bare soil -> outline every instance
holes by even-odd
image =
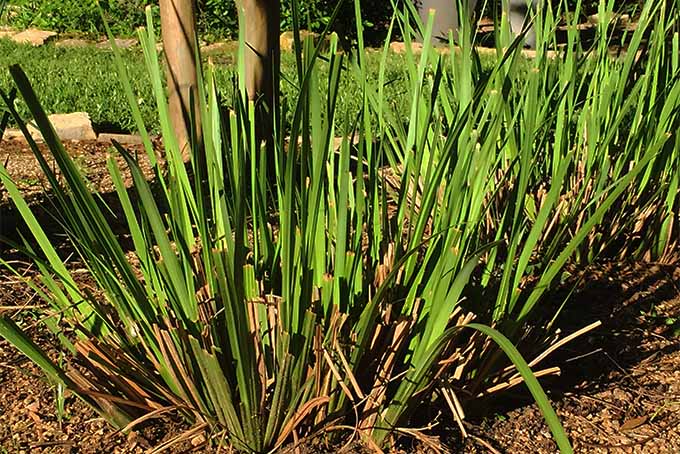
[[[563,370],[560,376],[541,379],[578,453],[680,453],[680,338],[672,321],[680,318],[680,267],[666,264],[640,263],[611,263],[592,267],[579,275],[580,282],[558,323],[564,333],[570,333],[596,320],[602,320],[603,326],[565,346],[551,361]],[[175,439],[191,429],[169,418],[155,420],[126,435],[112,429],[95,413],[71,395],[66,394],[64,410],[60,417],[57,409],[56,388],[46,380],[40,370],[5,342],[0,339],[0,454],[29,453],[142,453]],[[557,449],[539,411],[520,384],[492,403],[480,402],[479,407],[470,409],[465,427],[468,437],[464,439],[448,413],[432,414],[438,425],[433,431],[440,447],[451,452],[474,453],[555,453]],[[5,270],[0,275],[0,313],[11,316],[25,327],[38,344],[49,349],[52,340],[38,322],[37,312],[26,310],[43,304],[18,279]],[[44,178],[24,142],[0,142],[0,158],[23,191],[36,206],[43,206],[46,223],[49,200],[43,193]],[[92,142],[67,143],[69,150],[86,171],[93,186],[105,194],[113,189],[105,167],[108,145]],[[206,446],[211,434],[195,434],[169,447],[169,452],[229,452]],[[0,187],[0,234],[12,237],[19,223],[5,195]],[[398,452],[435,452],[421,442],[404,440]],[[315,441],[304,445],[300,452],[338,452],[340,447],[327,447]],[[31,272],[10,248],[0,246],[4,258]],[[362,452],[361,446],[351,445],[344,452]],[[54,360],[58,360],[57,353],[51,350]]]

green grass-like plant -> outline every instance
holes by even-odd
[[[417,56],[411,50],[413,8],[407,5],[396,14],[389,28],[400,27],[407,44],[403,72],[409,113],[404,117],[387,96],[388,39],[382,52],[377,78],[369,78],[359,5],[356,1],[358,49],[350,56],[338,51],[337,36],[331,36],[329,52],[299,40],[299,18],[293,14],[296,43],[295,97],[285,104],[274,134],[274,156],[256,140],[255,107],[237,87],[229,110],[223,110],[211,65],[201,71],[199,95],[203,143],[194,145],[190,162],[184,163],[171,127],[151,16],[140,36],[164,141],[162,157],[156,157],[123,60],[116,49],[115,61],[154,172],[154,185],[146,180],[137,159],[117,144],[115,153],[126,162],[123,170],[113,155],[108,162],[132,249],[127,254],[107,219],[109,215],[55,135],[25,73],[15,65],[9,70],[59,169],[59,175],[27,135],[52,190],[60,221],[95,286],[94,292],[74,277],[2,165],[0,179],[29,228],[23,248],[40,273],[26,282],[50,305],[44,320],[70,362],[59,366],[8,316],[0,317],[0,334],[39,365],[54,382],[64,384],[118,428],[128,429],[148,417],[174,411],[194,425],[221,432],[237,450],[267,453],[298,437],[345,426],[361,436],[370,447],[385,448],[409,433],[415,411],[433,397],[450,404],[454,413],[479,397],[523,380],[541,409],[562,453],[571,452],[570,443],[533,373],[547,345],[527,336],[539,305],[552,316],[560,311],[545,298],[569,262],[588,261],[616,241],[660,257],[672,253],[678,221],[670,215],[678,205],[678,61],[665,47],[671,41],[677,51],[677,6],[647,3],[623,62],[609,58],[607,44],[610,24],[603,19],[594,49],[583,49],[573,26],[567,46],[555,61],[547,56],[561,12],[546,8],[538,15],[538,49],[528,72],[521,71],[521,36],[513,41],[501,30],[493,71],[481,72],[471,29],[462,29],[460,47],[450,46],[447,59],[428,44],[434,17],[422,28],[425,44]],[[341,79],[346,72],[358,82],[356,112],[337,119]],[[23,119],[3,91],[8,110],[25,130]],[[600,18],[612,13],[614,2],[601,0]],[[639,221],[651,225],[633,242],[628,235],[637,232]],[[342,140],[335,142],[337,120],[344,124]],[[516,347],[536,358],[527,364]],[[133,188],[125,187],[124,172],[129,172]]]

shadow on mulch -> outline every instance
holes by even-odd
[[[587,280],[583,288],[576,292],[561,318],[560,326],[563,332],[568,333],[598,320],[603,324],[600,328],[565,346],[553,360],[563,364],[563,376],[550,387],[554,390],[564,389],[568,390],[586,380],[583,390],[588,391],[607,381],[612,372],[622,371],[649,360],[654,356],[670,354],[680,350],[680,341],[656,350],[647,350],[640,347],[656,336],[672,336],[673,327],[666,322],[678,316],[677,307],[675,313],[663,313],[660,308],[669,301],[680,297],[680,268],[674,265],[654,264],[625,264],[617,263],[607,265],[596,271]]]
[[[680,449],[680,373],[680,339],[677,332],[680,315],[680,266],[646,263],[609,263],[591,267],[579,277],[581,281],[556,323],[564,337],[596,321],[602,321],[602,326],[574,340],[543,361],[537,369],[559,366],[562,374],[540,379],[578,453],[662,453],[677,454]],[[522,384],[487,402],[483,401],[469,412],[466,426],[472,437],[461,440],[460,431],[451,425],[450,435],[445,436],[455,452],[553,453],[558,451],[531,396]],[[559,303],[564,300],[565,292],[556,292],[553,301]]]

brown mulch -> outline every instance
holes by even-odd
[[[29,145],[23,140],[5,140],[0,142],[0,161],[7,169],[9,174],[27,199],[32,200],[42,197],[45,188],[48,182],[31,151]],[[65,145],[75,164],[81,170],[93,189],[105,194],[113,192],[115,188],[107,170],[106,163],[113,145],[95,141],[68,141]],[[123,147],[132,154],[140,157],[140,164],[146,176],[151,176],[151,171],[143,145],[127,145]],[[54,169],[54,162],[49,157],[49,152],[45,143],[37,143],[47,160]],[[126,166],[117,153],[113,153],[120,168],[124,170]],[[0,205],[7,203],[7,195],[0,188]],[[153,142],[155,146],[159,146],[160,140],[154,137]]]
[[[586,274],[559,321],[562,332],[570,333],[595,320],[601,320],[604,326],[565,346],[553,359],[553,364],[562,367],[562,375],[542,381],[578,453],[614,454],[623,453],[680,453],[680,340],[669,321],[680,318],[680,268],[668,265],[644,263],[621,263],[592,267]],[[46,381],[40,370],[0,339],[0,454],[28,453],[142,453],[183,433],[188,428],[170,419],[158,420],[126,435],[116,432],[101,418],[72,395],[66,394],[64,415],[58,417],[55,387]],[[463,441],[447,413],[440,415],[442,429],[437,429],[441,444],[451,452],[478,453],[553,453],[557,451],[541,415],[521,385],[505,394],[491,407],[470,410],[465,427],[469,437]],[[0,143],[0,159],[32,202],[41,203],[43,179],[25,143]],[[107,145],[81,141],[66,145],[85,170],[94,187],[106,193],[113,189],[105,168]],[[4,270],[0,275],[0,307],[40,305],[36,297],[15,278]],[[36,313],[0,309],[5,315],[10,314],[24,326],[39,345],[48,346],[54,341],[39,325]],[[219,452],[202,444],[203,437],[194,437],[171,448],[170,452]],[[3,220],[11,210],[6,196],[0,188],[0,229],[13,225]],[[406,440],[400,452],[427,452],[425,448]],[[303,453],[333,451],[312,445],[302,449]],[[0,249],[6,259],[12,259],[11,251]]]
[[[0,140],[0,160],[27,201],[32,207],[35,215],[46,233],[59,233],[61,229],[51,213],[55,209],[51,194],[47,188],[49,184],[29,146],[24,140]],[[111,153],[113,145],[95,141],[68,141],[65,145],[75,164],[81,171],[89,187],[100,194],[102,200],[109,208],[104,211],[116,213],[109,220],[115,229],[124,226],[124,217],[120,208],[114,185],[107,168],[107,161],[112,154],[121,171],[123,180],[128,188],[131,184],[131,177],[123,158],[116,152]],[[6,237],[12,241],[21,241],[16,232],[25,229],[24,221],[13,205],[5,188],[0,183],[0,237]],[[142,145],[125,145],[125,149],[138,159],[141,170],[153,185],[153,171]],[[61,181],[58,169],[45,144],[38,142],[38,146],[46,160]],[[160,146],[160,139],[153,137],[152,142],[157,151]],[[0,241],[0,254],[7,247]]]
[[[563,369],[560,377],[542,381],[570,438],[577,453],[609,454],[640,453],[680,453],[680,336],[669,322],[680,317],[680,268],[676,266],[645,263],[620,263],[595,267],[585,274],[585,284],[574,294],[562,319],[564,333],[568,333],[595,320],[602,320],[603,326],[563,348],[554,362]],[[556,447],[536,405],[526,404],[483,421],[469,429],[475,437],[467,440],[463,453],[491,452],[488,445],[501,453],[555,453]],[[527,403],[526,394],[522,393],[518,402]]]

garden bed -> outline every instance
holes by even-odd
[[[674,266],[646,263],[616,263],[592,267],[581,276],[581,283],[559,321],[563,332],[570,333],[593,321],[602,320],[603,326],[568,345],[547,366],[560,366],[562,375],[542,380],[578,453],[677,453],[680,448],[680,342],[670,322],[680,317],[680,270]],[[4,420],[0,428],[0,452],[13,453],[130,453],[143,452],[186,432],[189,428],[167,417],[146,423],[127,435],[115,432],[89,408],[72,396],[66,395],[62,419],[59,423],[55,387],[46,382],[39,369],[5,342],[0,340],[0,412]],[[437,444],[457,452],[551,453],[557,450],[540,413],[521,385],[505,393],[501,403],[494,401],[493,407],[483,409],[488,414],[496,414],[495,418],[481,419],[470,413],[464,427],[470,436],[462,442],[460,432],[446,409],[433,409],[422,422],[439,424],[432,432],[440,438]],[[34,159],[25,144],[7,142],[0,145],[0,156],[15,180],[36,204],[42,199],[42,182]],[[97,189],[105,193],[112,189],[106,177],[105,158],[108,145],[92,142],[69,143],[67,147],[87,169],[87,176]],[[4,271],[0,278],[0,307],[22,307],[43,304],[13,276]],[[217,452],[206,447],[204,441],[211,434],[193,434],[168,452]],[[50,335],[40,326],[28,329],[33,339],[44,348],[52,345]],[[337,446],[325,447],[318,439],[310,441],[302,452],[336,451]],[[401,448],[406,452],[427,450],[426,442],[406,440]],[[24,315],[19,319],[24,327],[37,325],[34,316]],[[0,204],[0,217],[7,215],[7,200]],[[87,273],[73,273],[81,279]],[[12,313],[16,309],[0,309]],[[353,453],[362,449],[355,445]]]
[[[655,306],[658,317],[680,315],[680,298],[676,288],[680,275],[672,275],[674,268],[648,264],[620,264],[603,267],[591,275],[593,279],[573,302],[587,304],[597,301],[598,305],[589,316],[596,317],[611,309],[613,317],[604,319],[604,326],[562,354],[563,360],[592,353],[583,359],[557,363],[563,367],[562,377],[544,382],[577,453],[677,453],[680,447],[680,338],[672,339],[657,317],[639,315]],[[62,423],[58,419],[55,388],[45,381],[39,369],[5,342],[0,340],[0,407],[4,422],[0,428],[0,450],[9,453],[141,453],[186,432],[189,428],[168,418],[147,423],[126,435],[115,431],[94,412],[72,396],[66,398]],[[433,431],[441,440],[433,442],[454,452],[475,453],[495,452],[510,453],[553,453],[557,451],[542,416],[535,406],[525,404],[531,398],[520,388],[507,394],[508,407],[495,409],[496,417],[483,420],[473,418],[464,424],[470,436],[462,442],[460,431],[453,426],[448,412],[432,416],[441,426]],[[0,279],[0,302],[3,306],[38,303],[13,276],[3,275]],[[194,434],[167,452],[227,452],[207,448],[203,442],[208,434]],[[406,440],[401,448],[405,452],[428,452],[422,442]],[[49,334],[34,328],[31,332],[34,339],[44,347],[50,344]],[[324,452],[321,440],[311,440],[303,452]],[[327,452],[336,452],[337,447],[329,446]],[[362,452],[358,445],[349,452]]]

